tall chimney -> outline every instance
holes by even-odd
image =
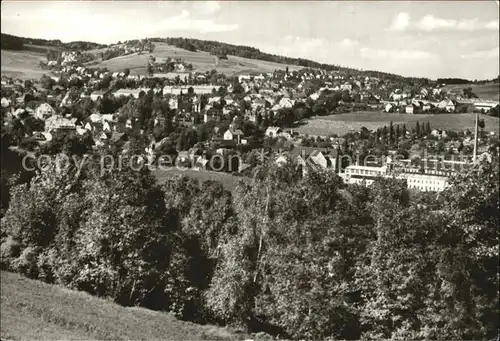
[[[478,113],[476,113],[475,125],[474,138],[474,142],[473,159],[473,163],[476,164],[477,160],[477,151],[478,133]]]

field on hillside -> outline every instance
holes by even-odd
[[[104,61],[97,61],[86,64],[92,67],[107,67],[111,72],[122,71],[126,68],[130,69],[132,74],[144,75],[146,72],[146,67],[151,54],[156,58],[180,58],[186,62],[193,65],[194,71],[203,72],[213,69],[215,65],[215,57],[206,52],[192,52],[162,43],[155,43],[155,50],[152,54],[144,53],[140,55],[136,53],[111,59]],[[35,78],[40,78],[43,74],[49,72],[39,68],[39,62],[46,59],[45,51],[50,47],[31,46],[27,50],[21,51],[1,51],[1,71],[2,75],[24,79]],[[230,75],[238,75],[252,72],[259,73],[264,73],[271,72],[276,69],[285,69],[288,65],[233,56],[228,56],[228,60],[220,60],[218,64],[215,68],[218,72]],[[289,70],[296,70],[302,68],[298,66],[289,65]],[[87,51],[96,54],[105,50],[105,49]]]
[[[224,328],[206,325],[204,326],[178,320],[168,314],[140,308],[126,308],[105,300],[94,297],[86,293],[71,290],[37,281],[31,280],[17,274],[1,271],[1,299],[0,336],[2,340],[184,340],[233,340],[244,339],[244,335],[237,335]]]
[[[183,175],[199,180],[201,182],[208,180],[218,181],[222,183],[225,189],[232,191],[235,189],[239,181],[251,181],[249,178],[240,176],[234,176],[228,173],[211,172],[205,171],[201,171],[190,169],[182,170],[174,168],[167,170],[157,170],[153,172],[157,180],[160,184],[164,182],[168,179],[176,176]]]
[[[213,69],[215,65],[215,57],[206,52],[194,52],[182,49],[163,43],[155,43],[155,49],[152,54],[144,53],[140,55],[137,53],[108,60],[92,65],[96,67],[106,67],[111,71],[122,71],[126,68],[130,69],[132,74],[145,74],[147,65],[150,55],[153,55],[156,59],[169,57],[174,58],[180,58],[184,61],[193,65],[194,71],[203,72]],[[271,72],[276,69],[285,69],[287,65],[232,56],[228,56],[228,60],[220,60],[217,66],[215,67],[218,72],[230,75],[236,75],[251,72]],[[295,70],[301,68],[297,66],[289,66],[289,70]],[[96,50],[95,49],[94,54],[102,50]]]
[[[45,73],[47,75],[48,71],[39,68],[39,62],[46,59],[45,53],[30,51],[15,51],[1,50],[1,75],[15,78],[26,79],[30,79],[34,78],[38,79]]]
[[[500,83],[491,83],[489,84],[476,84],[454,85],[447,85],[445,88],[450,90],[456,93],[461,93],[463,88],[472,87],[472,92],[476,94],[480,99],[500,101]]]
[[[475,122],[475,114],[447,114],[425,115],[415,115],[373,112],[356,112],[354,113],[332,115],[312,118],[308,120],[307,124],[301,126],[295,129],[297,132],[317,136],[327,136],[331,134],[342,135],[353,130],[360,131],[363,126],[370,130],[374,130],[385,125],[389,125],[391,121],[396,125],[401,125],[405,124],[408,129],[416,125],[417,120],[421,123],[425,122],[429,122],[432,129],[447,129],[457,131],[464,130],[468,128],[473,130]],[[485,120],[485,131],[493,131],[498,134],[499,132],[499,118],[483,115],[479,116]]]

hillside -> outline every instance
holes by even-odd
[[[167,314],[139,308],[126,308],[81,292],[74,291],[32,280],[10,272],[1,272],[1,294],[0,337],[4,340],[93,340],[118,340],[122,339],[137,340],[150,340],[154,339],[173,340],[231,340],[244,339],[242,335],[231,334],[227,329],[211,326],[202,326],[187,322],[180,321]]]
[[[112,71],[121,71],[126,68],[130,69],[132,74],[145,74],[148,61],[151,55],[158,59],[166,59],[167,57],[176,58],[180,58],[185,62],[193,65],[193,70],[200,72],[208,71],[214,68],[220,73],[231,75],[236,75],[246,73],[264,73],[271,72],[276,69],[285,69],[287,65],[283,64],[233,56],[229,55],[227,60],[220,60],[217,66],[215,63],[215,57],[207,52],[199,51],[190,51],[163,43],[156,42],[154,52],[140,54],[136,53],[96,63],[92,63],[92,67],[105,67]],[[289,66],[290,70],[300,69],[300,66]],[[97,53],[102,52],[102,50],[93,50],[89,52]]]
[[[462,131],[468,129],[473,130],[475,119],[475,114],[441,114],[409,115],[393,113],[355,112],[353,113],[341,114],[311,118],[306,124],[295,129],[299,133],[317,136],[327,136],[332,134],[343,135],[353,130],[360,131],[362,127],[372,130],[386,126],[392,121],[394,125],[401,125],[405,124],[408,129],[415,126],[417,122],[429,122],[433,129],[448,129],[456,131]],[[486,115],[479,115],[485,122],[485,131],[499,133],[499,119]]]
[[[49,72],[45,70],[42,70],[39,66],[39,62],[46,59],[45,53],[28,50],[15,51],[11,50],[1,50],[1,75],[15,78],[26,79],[34,78],[38,79],[45,73]]]
[[[233,56],[228,56],[228,60],[220,60],[217,66],[215,66],[215,57],[206,52],[194,52],[182,49],[162,43],[155,43],[155,50],[152,54],[146,53],[140,54],[136,53],[111,59],[110,60],[94,62],[87,64],[92,67],[105,67],[112,71],[122,71],[126,68],[130,69],[132,74],[145,74],[147,64],[151,54],[156,58],[180,58],[184,61],[193,65],[194,71],[203,72],[208,71],[214,68],[220,73],[231,75],[235,75],[247,73],[264,73],[271,72],[276,69],[285,69],[287,65],[283,64],[239,57]],[[1,69],[2,75],[24,79],[35,78],[40,78],[43,74],[49,72],[39,68],[39,62],[46,59],[46,55],[42,48],[38,46],[34,46],[20,51],[2,50],[2,58]],[[289,70],[296,70],[302,68],[299,66],[289,66]],[[98,53],[103,51],[103,49],[96,49],[88,51],[94,53]]]
[[[492,83],[480,84],[471,83],[467,84],[458,84],[448,85],[444,88],[458,94],[462,93],[462,89],[470,87],[472,88],[472,92],[476,94],[480,99],[499,101],[500,99],[500,83],[496,82],[490,82]]]

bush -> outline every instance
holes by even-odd
[[[37,261],[38,255],[38,251],[36,247],[27,246],[21,253],[19,257],[13,260],[11,266],[13,270],[25,275],[30,278],[37,278],[38,274]]]
[[[9,269],[11,263],[13,259],[19,257],[21,249],[21,244],[9,235],[2,243],[0,247],[0,265],[1,269],[5,270]]]

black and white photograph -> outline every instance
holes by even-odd
[[[0,341],[168,340],[172,341],[373,340],[500,340],[499,202],[500,110],[499,1],[230,1],[147,1],[9,0],[1,2]]]

